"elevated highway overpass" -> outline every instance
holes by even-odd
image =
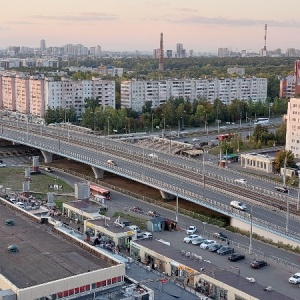
[[[73,131],[66,129],[61,129],[27,123],[0,120],[0,138],[33,147],[41,150],[46,160],[50,162],[53,154],[57,154],[70,159],[84,163],[93,167],[95,175],[99,177],[104,170],[156,188],[160,190],[180,197],[231,217],[238,224],[243,224],[244,228],[249,230],[251,221],[258,232],[267,231],[269,236],[275,239],[279,236],[288,243],[299,244],[300,236],[298,200],[292,193],[289,197],[272,191],[273,184],[258,178],[246,178],[251,183],[244,187],[234,184],[234,179],[241,175],[228,170],[222,169],[200,161],[157,152],[153,149],[147,149],[125,142]],[[231,208],[228,203],[233,200],[241,200],[249,205],[251,210],[244,212]],[[117,161],[117,167],[106,164],[109,159]],[[156,153],[157,157],[148,157],[152,153]]]

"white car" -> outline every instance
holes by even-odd
[[[244,211],[247,209],[247,206],[244,204],[238,201],[231,201],[230,204],[231,207]]]
[[[2,163],[0,163],[0,169],[2,167],[6,167],[6,164]]]
[[[289,283],[295,284],[299,284],[300,282],[300,273],[295,273],[294,275],[289,278]]]
[[[20,208],[25,209],[24,203],[22,202],[16,202],[18,203],[14,204]]]
[[[153,236],[151,232],[144,232],[142,235],[143,238],[149,238],[147,239],[153,238]]]
[[[246,185],[247,183],[248,182],[244,179],[240,178],[241,179],[235,179],[234,182],[237,183]]]
[[[199,236],[199,237],[193,240],[192,243],[194,245],[199,245],[205,241],[206,241],[206,238]]]
[[[193,138],[192,141],[200,141],[200,139],[198,138]]]
[[[196,226],[189,226],[187,230],[186,229],[187,234],[194,234],[197,230]]]
[[[208,249],[209,245],[210,247],[211,245],[216,243],[216,241],[212,240],[208,240],[204,241],[204,242],[200,244],[200,248],[203,249]]]
[[[184,238],[183,241],[186,243],[190,243],[194,240],[198,238],[199,236],[195,234],[191,234],[193,235],[190,235]]]

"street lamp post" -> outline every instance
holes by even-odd
[[[151,119],[152,117],[152,123],[151,130],[152,134],[154,130],[153,127],[153,114],[152,112]]]
[[[252,242],[253,226],[253,205],[251,206],[250,217],[250,237],[249,250],[249,254],[253,253],[252,252]]]
[[[109,123],[110,117],[108,117],[108,128],[107,133],[108,137],[110,133],[110,124]]]
[[[203,234],[205,234],[205,229],[207,222],[202,222],[203,226]]]
[[[290,231],[289,230],[289,190],[286,198],[287,205],[286,220],[286,232]]]
[[[206,151],[203,147],[203,155],[202,153],[203,157],[202,164],[203,164],[202,168],[203,176],[202,174],[203,180],[203,190],[202,195],[204,199],[205,195],[205,155]]]
[[[269,121],[271,117],[271,109],[272,105],[273,104],[269,103]]]
[[[171,127],[172,126],[168,125],[166,126],[169,127],[169,137],[170,141],[169,146],[169,152],[171,155],[172,142]]]
[[[175,220],[177,224],[178,222],[178,205],[179,207],[178,202],[179,202],[178,199],[178,192],[176,192],[176,211]]]
[[[249,119],[249,132],[248,137],[249,135],[249,140],[250,142],[251,130],[251,118],[247,117],[245,118]]]
[[[298,193],[297,206],[297,210],[299,210],[300,198],[300,172],[298,175]]]
[[[177,134],[179,138],[180,134],[180,119],[182,118],[181,116],[178,120],[178,134]]]
[[[164,114],[162,114],[163,120],[163,124],[162,135],[162,139],[164,137],[166,125],[165,122],[165,118]]]

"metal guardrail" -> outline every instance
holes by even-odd
[[[248,223],[249,223],[249,214],[243,215],[244,213],[235,211],[229,206],[201,196],[201,195],[190,192],[178,187],[173,186],[147,176],[142,176],[137,173],[117,167],[114,167],[113,172],[117,174],[140,182],[162,190],[169,193],[179,196],[195,203],[200,204],[214,210],[237,218]],[[1,127],[1,133],[4,137],[17,142],[21,141],[27,145],[39,147],[41,150],[48,151],[58,154],[63,154],[67,157],[71,158],[75,157],[77,161],[84,163],[88,163],[93,166],[102,168],[109,171],[113,169],[102,162],[95,159],[91,156],[88,156],[66,150],[60,147],[60,140],[52,139],[54,141],[50,146],[40,142],[39,143],[37,138],[41,139],[41,135],[33,134],[34,139],[31,138],[31,133],[27,132],[23,132],[18,135],[18,139],[17,141],[14,134],[3,134],[3,127]],[[273,226],[269,223],[262,220],[256,220],[258,226],[268,226],[267,229],[275,233],[274,230],[278,232],[279,226]],[[300,241],[300,234],[292,232],[287,232],[282,228],[280,228],[280,234],[294,239],[298,237]],[[120,150],[116,145],[111,146],[110,144],[105,145],[105,139],[100,141],[102,147],[114,148]],[[86,146],[78,145],[79,148],[83,148],[87,151]],[[185,169],[191,169],[187,165],[181,165]],[[216,175],[208,172],[208,176],[216,176]],[[210,187],[220,192],[221,189],[217,189],[216,187]],[[200,173],[199,169],[193,168],[193,170]],[[226,182],[227,178],[225,176],[224,181]],[[5,131],[13,131],[9,129]],[[96,144],[100,144],[98,140]],[[137,155],[141,153],[135,152]],[[231,193],[232,196],[237,196]],[[224,193],[223,189],[221,192]]]

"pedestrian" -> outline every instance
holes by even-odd
[[[79,225],[77,229],[80,233],[80,229],[81,229]]]

